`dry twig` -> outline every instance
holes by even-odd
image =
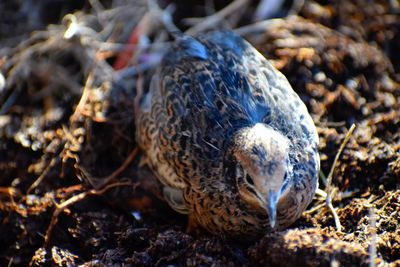
[[[369,267],[376,267],[377,252],[376,247],[377,242],[376,225],[376,213],[374,209],[375,208],[370,208],[369,216],[370,220],[371,236],[371,240],[369,248],[369,254],[370,258]]]
[[[58,216],[67,208],[72,205],[86,198],[87,196],[92,195],[101,195],[103,194],[110,189],[113,188],[121,186],[133,185],[134,187],[134,184],[130,182],[118,182],[113,184],[105,185],[100,189],[93,189],[83,192],[80,193],[71,197],[65,201],[60,204],[56,204],[56,208],[54,212],[53,213],[50,223],[46,231],[45,237],[44,240],[44,247],[48,247],[51,236],[52,231],[58,220]]]
[[[64,150],[62,151],[51,159],[49,164],[48,164],[44,170],[39,176],[30,186],[27,191],[26,195],[29,195],[43,180],[54,166],[61,161],[61,156],[64,152]],[[59,145],[62,146],[62,144]]]
[[[213,27],[220,22],[226,17],[234,13],[238,10],[245,7],[248,3],[250,1],[246,0],[236,0],[231,3],[221,10],[210,16],[204,18],[204,20],[200,22],[196,25],[188,29],[185,33],[191,35],[201,32]]]
[[[108,184],[119,176],[132,162],[135,159],[138,152],[138,147],[135,147],[131,152],[124,162],[123,162],[121,166],[110,175],[103,179],[102,179],[103,181],[99,187],[101,188]]]
[[[337,154],[336,155],[327,179],[327,183],[326,192],[327,193],[326,200],[326,204],[331,211],[334,217],[336,228],[338,232],[341,232],[342,227],[340,221],[336,212],[332,204],[332,179],[334,170],[337,164],[339,158],[350,138],[356,126],[353,124],[346,135],[344,140],[341,145]]]

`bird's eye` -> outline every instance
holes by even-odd
[[[252,178],[251,179],[250,175],[246,174],[245,178],[247,183],[252,186],[254,186],[254,182]]]

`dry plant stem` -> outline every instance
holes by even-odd
[[[369,216],[370,220],[371,234],[370,232],[371,238],[371,242],[369,248],[369,254],[370,258],[369,267],[375,267],[376,265],[377,252],[376,249],[377,238],[376,231],[376,214],[374,208],[370,208]]]
[[[327,195],[326,192],[319,188],[318,187],[315,194],[318,196],[323,197],[321,198],[326,199]]]
[[[78,104],[76,107],[74,112],[70,118],[70,122],[75,122],[83,112],[85,104],[86,104],[89,94],[89,88],[92,86],[93,82],[93,75],[91,74],[90,73],[86,81],[85,85],[83,89],[82,95]]]
[[[74,146],[71,148],[75,148],[79,147],[79,142],[75,138],[69,131],[65,125],[62,126],[63,131],[65,134],[65,138],[62,143],[60,143],[57,149],[57,150],[61,148],[61,146],[64,146],[64,147],[61,152],[52,158],[50,162],[44,170],[40,175],[31,185],[28,189],[26,194],[29,195],[31,191],[37,187],[43,180],[51,169],[58,163],[63,159],[64,162],[65,155],[68,155],[68,150],[65,146],[68,142]]]
[[[335,225],[337,229],[338,232],[341,232],[342,227],[340,223],[340,221],[336,212],[332,204],[332,182],[333,172],[337,164],[339,158],[350,138],[355,129],[355,124],[353,124],[346,135],[344,140],[341,145],[337,154],[336,155],[327,179],[327,184],[326,191],[327,195],[326,200],[326,204],[331,211],[333,215],[335,221]]]
[[[282,0],[261,0],[257,6],[252,19],[253,21],[257,21],[269,18],[279,11],[284,1]]]
[[[44,170],[40,175],[31,185],[28,189],[26,195],[29,195],[31,191],[37,187],[43,180],[51,169],[61,160],[61,154],[65,153],[64,152],[64,150],[63,150],[56,156],[52,158],[50,162]],[[60,147],[62,145],[61,143]]]
[[[321,180],[324,185],[325,189],[327,185],[327,179],[324,173],[320,170],[319,175],[320,180]]]
[[[311,214],[317,211],[318,210],[320,210],[325,204],[326,203],[322,203],[318,205],[309,210],[305,211],[304,214]]]
[[[342,227],[338,216],[334,207],[333,206],[330,194],[327,194],[326,203],[326,204],[330,210],[334,218],[336,228],[337,232],[341,232],[342,231]]]
[[[19,84],[14,91],[13,89],[13,91],[7,99],[2,105],[0,109],[0,115],[3,115],[7,113],[11,107],[12,107],[19,96],[22,90],[22,88]]]
[[[279,24],[283,23],[283,19],[278,18],[276,19],[271,19],[265,20],[248,25],[232,30],[237,34],[244,36],[251,34],[268,32],[269,29],[278,24]]]
[[[159,50],[161,51],[165,50],[165,47],[172,43],[168,41],[163,42],[151,43],[128,44],[118,43],[112,43],[105,41],[106,42],[94,40],[93,39],[92,44],[93,48],[99,50],[99,52],[109,52],[113,55],[114,52],[120,52],[124,50],[128,50],[141,49],[151,48],[155,50]]]
[[[168,31],[174,32],[179,31],[179,30],[175,25],[172,18],[173,6],[169,5],[163,10],[159,6],[156,0],[147,0],[148,11],[143,17],[138,24],[136,28],[140,29],[140,34],[146,36],[155,31],[160,26],[164,25]],[[154,43],[150,44],[153,48]]]
[[[70,143],[68,144],[72,146],[69,147],[69,150],[71,150],[75,152],[81,150],[79,149],[80,143],[68,127],[64,124],[62,124],[62,128],[65,139]]]
[[[21,56],[25,56],[26,53],[31,53],[31,49],[26,49],[29,48],[33,48],[36,44],[36,48],[38,48],[38,43],[44,44],[43,40],[48,40],[50,37],[50,33],[47,31],[39,31],[34,33],[31,37],[26,40],[21,41],[15,48],[11,48],[10,54],[16,55],[5,63],[5,68],[8,69],[13,65],[15,65],[16,61],[19,61]],[[1,53],[1,48],[0,51]]]
[[[135,147],[126,159],[121,166],[110,175],[108,177],[104,178],[104,180],[99,187],[100,188],[104,187],[107,184],[118,177],[132,162],[135,158],[138,152],[138,147]]]
[[[213,27],[229,15],[234,13],[234,12],[248,4],[249,0],[235,0],[224,8],[216,13],[208,17],[205,17],[203,21],[192,27],[185,32],[187,34],[192,35]]]
[[[90,5],[91,5],[97,14],[98,14],[102,13],[105,9],[101,2],[97,0],[89,0]]]
[[[177,32],[181,32],[176,26],[173,22],[172,15],[174,8],[174,6],[170,4],[164,10],[160,8],[156,1],[154,0],[147,0],[149,12],[152,16],[152,20],[157,21],[158,21],[164,25],[167,30],[171,33]]]
[[[13,259],[15,258],[11,257],[7,266],[7,267],[11,267],[13,262]]]
[[[60,204],[56,204],[56,209],[53,213],[50,223],[46,231],[45,237],[44,240],[44,247],[48,247],[51,236],[52,231],[58,220],[58,216],[67,208],[73,204],[74,204],[86,198],[87,196],[92,195],[102,195],[108,190],[112,188],[121,186],[130,185],[134,185],[130,182],[119,182],[113,184],[107,185],[100,189],[92,189],[78,194],[71,197],[65,201]]]

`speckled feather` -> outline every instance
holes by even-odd
[[[242,135],[236,138],[238,132],[260,123],[264,124],[278,132],[289,140],[288,157],[284,164],[286,171],[282,188],[282,196],[278,202],[276,228],[284,228],[294,222],[301,214],[312,199],[317,186],[317,176],[319,168],[319,158],[317,150],[318,138],[314,124],[305,106],[289,84],[285,77],[270,64],[261,54],[242,38],[230,32],[212,32],[195,37],[185,36],[179,37],[165,56],[159,68],[152,78],[149,93],[141,103],[140,114],[137,119],[139,144],[145,153],[146,161],[166,188],[177,189],[173,203],[169,200],[172,207],[183,213],[188,213],[194,222],[213,233],[223,233],[237,236],[258,234],[270,228],[268,214],[243,200],[239,190],[252,190],[244,180],[246,175],[244,170],[233,155],[236,147],[247,141]],[[261,155],[260,162],[266,168],[273,166],[268,160],[268,151],[257,151],[257,155]]]

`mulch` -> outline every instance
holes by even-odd
[[[216,13],[228,5],[230,1],[221,1],[214,7],[207,1],[193,1],[193,8],[185,1],[162,1],[162,10],[143,1],[65,1],[23,1],[12,0],[0,3],[0,223],[0,266],[123,266],[338,266],[367,266],[371,263],[400,266],[400,53],[400,8],[395,1],[307,1],[295,6],[286,0],[275,19],[252,23],[258,1],[234,1],[241,5],[240,12]],[[355,124],[356,128],[344,150],[333,173],[332,201],[342,226],[340,231],[336,228],[334,218],[323,197],[317,196],[302,217],[286,231],[268,233],[251,243],[211,235],[205,232],[186,233],[187,218],[174,212],[162,199],[159,185],[150,171],[140,165],[140,156],[134,136],[135,101],[146,89],[146,78],[157,65],[162,53],[171,41],[165,28],[153,18],[163,15],[172,19],[165,24],[189,31],[199,31],[221,27],[233,29],[245,37],[283,73],[304,102],[316,124],[320,138],[321,173],[320,188],[326,189],[326,177],[351,125]]]

